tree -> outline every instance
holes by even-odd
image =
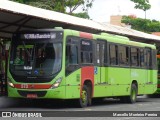
[[[73,13],[75,17],[76,16],[77,17],[89,19],[90,18],[87,12],[83,12],[79,13]]]
[[[120,22],[131,25],[131,28],[136,30],[145,32],[149,33],[154,32],[159,32],[160,30],[160,22],[155,20],[144,19],[140,18],[136,18],[129,16],[123,16],[122,19],[122,21]]]
[[[95,0],[67,0],[66,3],[66,7],[69,8],[69,13],[67,14],[73,15],[77,17],[83,18],[90,19],[89,15],[88,14],[88,9],[91,8],[94,1]],[[79,7],[81,6],[82,8],[82,12],[78,13],[74,13],[75,10]]]
[[[61,5],[61,2],[62,4],[64,0],[58,1],[60,0],[10,0],[12,1],[21,3],[33,6],[45,9],[58,11],[59,12],[65,12],[65,10],[63,9],[65,9],[64,5]]]
[[[9,1],[13,1],[21,3],[25,3],[25,0],[11,0]]]
[[[91,8],[92,6],[92,4],[94,0],[67,0],[66,3],[66,5],[69,9],[69,14],[72,14],[78,7],[82,6],[82,10],[86,12],[88,12],[88,8]]]
[[[146,18],[146,11],[150,9],[151,7],[150,3],[149,5],[149,0],[130,0],[135,3],[135,7],[136,9],[140,9],[144,11],[145,13],[145,20]]]
[[[13,1],[18,2],[26,4],[37,7],[46,9],[53,10],[59,12],[68,14],[73,15],[80,17],[81,17],[89,19],[88,10],[90,7],[91,9],[94,0],[10,0]],[[74,13],[77,8],[80,8],[78,7],[82,7],[82,12],[78,13],[74,14],[76,13]],[[69,9],[69,12],[65,11],[68,9]]]

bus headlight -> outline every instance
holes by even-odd
[[[11,82],[9,78],[8,79],[8,85],[13,88],[14,88],[14,84]]]
[[[51,87],[51,89],[53,89],[59,87],[60,84],[62,80],[62,77],[60,77],[60,79],[59,77]]]

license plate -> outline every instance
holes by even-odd
[[[37,98],[37,94],[27,94],[27,98]]]

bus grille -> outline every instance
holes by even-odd
[[[26,97],[27,97],[28,94],[36,94],[38,98],[39,97],[44,97],[45,96],[47,92],[45,91],[24,91],[18,90],[18,92],[21,96]]]

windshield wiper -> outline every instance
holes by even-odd
[[[26,46],[25,42],[23,41],[22,40],[23,46],[24,48],[27,53],[28,56],[31,57],[31,55],[25,46]]]

